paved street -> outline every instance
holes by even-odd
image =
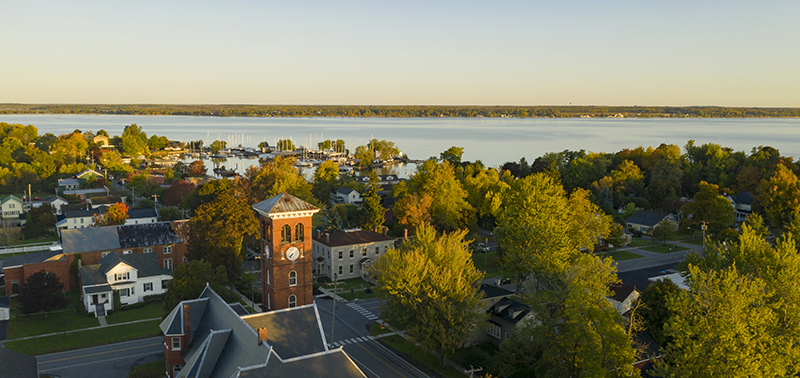
[[[147,363],[159,360],[164,357],[163,341],[161,337],[150,338],[69,351],[39,356],[38,361],[40,374],[46,374],[57,375],[63,378],[125,378],[129,376],[131,366],[137,362]]]
[[[675,242],[669,242],[669,244],[688,248],[688,250],[674,252],[672,253],[657,253],[634,247],[624,247],[619,250],[632,252],[644,256],[641,258],[616,262],[618,273],[637,270],[668,264],[674,264],[683,261],[686,255],[694,251],[702,252],[702,246],[687,243]]]
[[[335,347],[342,346],[351,358],[369,378],[406,377],[429,377],[424,372],[400,357],[391,350],[370,337],[368,326],[379,318],[379,302],[376,298],[363,300],[336,303],[336,319],[333,338],[331,338],[332,310],[333,300],[328,298],[319,298],[315,300],[319,309],[325,335],[328,343]]]

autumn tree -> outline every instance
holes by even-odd
[[[207,170],[203,161],[201,160],[196,160],[189,164],[188,169],[188,174],[192,176],[202,176],[206,174]]]
[[[181,206],[183,198],[189,195],[197,189],[194,184],[188,181],[181,180],[174,183],[165,191],[163,199],[164,204],[170,206]]]
[[[203,204],[195,210],[194,215],[190,220],[190,234],[188,246],[188,256],[190,260],[204,260],[215,266],[224,266],[228,279],[236,279],[241,272],[242,257],[241,252],[244,235],[254,235],[258,233],[258,223],[252,210],[246,200],[235,196],[233,192],[226,192],[217,196],[213,201]]]
[[[464,343],[483,320],[480,309],[480,281],[484,274],[475,268],[467,244],[463,239],[467,231],[459,231],[438,236],[434,228],[424,224],[417,231],[415,236],[405,241],[400,249],[391,249],[374,264],[377,282],[377,294],[384,302],[381,312],[384,319],[396,326],[406,329],[406,335],[414,341],[420,343],[425,350],[436,353],[439,358],[440,366],[444,366],[447,356]]]
[[[96,214],[93,216],[94,222],[96,227],[101,227],[117,225],[124,225],[128,217],[128,207],[126,204],[118,202],[109,206],[103,214]]]
[[[774,172],[770,178],[759,186],[756,199],[757,203],[772,226],[778,228],[782,228],[791,221],[793,217],[800,213],[800,181],[796,175],[788,168],[782,164],[778,164]]]
[[[29,276],[20,290],[20,300],[22,313],[27,314],[57,310],[65,307],[69,302],[64,295],[64,289],[63,284],[55,273],[49,272],[42,270]]]
[[[246,172],[247,178],[252,188],[252,192],[255,196],[254,200],[257,202],[285,192],[293,195],[307,202],[314,204],[319,203],[312,193],[312,186],[298,170],[294,166],[295,159],[289,158],[284,158],[278,157],[267,162],[258,167],[249,167]]]
[[[430,223],[431,219],[430,210],[434,198],[426,194],[421,195],[411,194],[403,197],[396,202],[393,211],[397,220],[398,224],[406,228],[413,234],[418,227],[425,223]]]
[[[452,231],[458,229],[474,229],[476,226],[475,209],[467,202],[468,194],[464,189],[460,181],[456,178],[454,168],[449,162],[437,162],[433,160],[428,160],[417,166],[417,171],[413,177],[408,180],[408,193],[420,196],[428,195],[433,199],[430,208],[431,222],[439,231]]]
[[[213,290],[227,301],[231,303],[239,301],[237,296],[230,291],[225,285],[229,282],[227,278],[225,266],[219,265],[215,266],[203,260],[191,261],[179,265],[172,273],[172,278],[167,285],[167,291],[163,298],[164,310],[167,314],[173,310],[181,301],[195,299],[199,297],[208,284]]]

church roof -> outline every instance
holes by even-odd
[[[318,212],[320,209],[288,193],[283,193],[260,202],[252,206],[256,211],[265,215],[284,213],[307,211]]]

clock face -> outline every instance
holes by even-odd
[[[286,256],[289,260],[294,261],[301,255],[299,251],[296,247],[292,247],[287,250],[286,255]]]
[[[269,246],[265,246],[264,249],[264,254],[268,259],[270,255],[270,250]]]

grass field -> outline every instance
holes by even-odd
[[[659,244],[646,247],[642,248],[642,249],[653,252],[662,253],[670,253],[680,251],[687,250],[688,248],[666,244]]]
[[[644,239],[637,237],[633,237],[631,241],[627,246],[636,247],[648,246],[654,244],[655,242],[650,240]]]
[[[74,310],[71,309],[60,312],[50,313],[46,315],[18,316],[8,321],[8,338],[9,340],[18,338],[72,330],[100,326],[99,321],[93,317],[87,317],[77,313]]]
[[[165,359],[161,359],[150,363],[133,366],[130,373],[130,378],[161,378],[165,376]]]
[[[494,269],[499,266],[499,259],[497,256],[497,251],[491,251],[486,253],[473,253],[472,255],[473,261],[477,269],[481,270]]]
[[[356,289],[352,295],[350,291],[340,292],[337,294],[341,297],[348,300],[361,299],[375,298],[376,294],[374,290],[370,293],[363,292],[363,293]]]
[[[450,378],[463,378],[464,375],[451,366],[448,365],[444,368],[439,366],[438,358],[426,352],[420,347],[400,336],[393,336],[380,339],[380,340],[393,349],[408,355],[427,366],[443,377]]]
[[[115,324],[145,319],[160,318],[164,315],[163,305],[160,301],[159,302],[151,303],[143,307],[134,309],[117,311],[106,317],[108,324]]]
[[[376,336],[392,332],[387,326],[383,329],[380,328],[380,324],[377,322],[372,322],[374,323],[370,324],[369,329],[371,333],[371,335]]]
[[[643,257],[643,256],[632,252],[626,251],[613,251],[615,252],[609,252],[596,255],[602,258],[612,257],[611,258],[616,261],[621,261],[635,259]]]
[[[158,327],[160,320],[139,323],[106,327],[97,329],[24,340],[6,342],[6,348],[12,350],[30,355],[40,355],[81,348],[149,337],[161,335],[161,331]]]

